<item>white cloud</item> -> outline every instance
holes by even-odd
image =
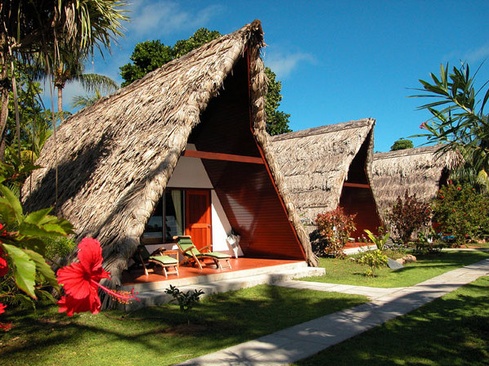
[[[486,44],[476,49],[472,50],[471,50],[465,54],[464,58],[470,65],[474,65],[482,63],[484,61],[489,58],[489,44]]]
[[[315,63],[315,59],[312,55],[305,53],[297,52],[299,53],[291,53],[287,54],[270,52],[265,54],[264,59],[266,65],[276,74],[279,79],[283,79],[288,77],[300,64],[306,62],[311,63]]]
[[[453,62],[454,66],[458,67],[460,63],[467,63],[473,67],[477,66],[489,58],[489,42],[479,47],[463,51],[459,50],[454,50],[448,54],[443,56],[442,58],[444,61],[442,62]]]
[[[178,2],[165,0],[144,0],[139,2],[130,9],[129,17],[130,21],[126,24],[127,30],[126,34],[131,34],[131,37],[137,38],[150,37],[154,39],[160,38],[165,35],[177,33],[183,30],[194,30],[203,26],[209,22],[211,18],[219,12],[220,7],[215,5],[208,6],[194,12],[184,9]]]

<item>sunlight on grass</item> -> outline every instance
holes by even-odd
[[[108,311],[97,315],[81,314],[70,318],[63,314],[57,314],[57,307],[48,307],[35,313],[31,311],[21,312],[3,319],[14,323],[14,328],[9,332],[0,335],[1,365],[74,365],[81,366],[97,364],[122,365],[171,365],[236,344],[343,309],[352,307],[367,301],[365,297],[262,285],[238,291],[218,294],[205,299],[187,314],[180,311],[177,305],[168,305],[147,308],[128,314],[116,311]]]
[[[487,304],[489,293],[489,277],[484,277],[440,298],[406,315],[388,322],[383,325],[330,348],[313,357],[295,363],[296,366],[323,365],[361,365],[365,366],[398,365],[465,365],[478,366],[486,365],[489,358],[489,308]]]
[[[326,268],[326,274],[323,276],[303,278],[304,281],[344,284],[386,288],[411,286],[439,275],[451,270],[489,258],[489,252],[477,251],[442,251],[441,253],[418,256],[417,262],[408,264],[402,269],[394,271],[386,267],[376,270],[376,277],[368,277],[364,275],[366,267],[361,265],[350,258],[343,259],[327,258],[320,258],[320,266]]]

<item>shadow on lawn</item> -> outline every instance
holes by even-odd
[[[188,313],[180,312],[178,305],[168,305],[146,308],[127,314],[110,310],[97,315],[83,314],[70,318],[63,314],[57,314],[53,308],[41,309],[36,316],[27,312],[17,314],[8,321],[14,321],[14,328],[8,333],[0,337],[2,358],[11,361],[10,365],[21,365],[26,358],[32,359],[31,365],[51,364],[62,351],[68,365],[75,359],[68,350],[78,353],[79,358],[84,352],[97,359],[111,357],[124,358],[124,351],[129,356],[133,355],[142,357],[141,349],[150,357],[174,357],[173,362],[183,362],[182,353],[187,353],[192,357],[271,333],[293,325],[343,309],[353,307],[365,302],[366,298],[359,296],[313,292],[308,297],[301,291],[271,286],[258,286],[254,289],[245,289],[238,292],[216,294],[202,301]],[[112,356],[112,349],[117,349],[119,353]]]
[[[487,305],[487,298],[489,294],[489,278],[485,277],[473,283],[465,286],[461,289],[444,297],[433,301],[406,315],[389,321],[375,328],[321,352],[316,356],[294,363],[303,366],[309,365],[330,364],[375,366],[390,365],[487,365],[487,360],[489,356],[489,309]],[[387,303],[387,309],[392,305]]]

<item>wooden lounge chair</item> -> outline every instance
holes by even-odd
[[[212,252],[208,246],[203,248],[199,250],[193,243],[190,236],[176,236],[172,238],[176,241],[178,247],[179,247],[186,259],[186,263],[189,263],[193,265],[197,264],[202,271],[202,263],[205,259],[209,259],[213,261],[216,266],[216,268],[222,270],[223,268],[222,263],[225,263],[225,267],[231,269],[230,260],[231,256],[227,254],[218,252]]]
[[[178,272],[179,262],[179,255],[178,251],[162,251],[164,252],[157,251],[152,254],[150,254],[144,245],[139,245],[136,252],[134,256],[135,261],[140,263],[144,269],[145,276],[148,276],[148,265],[150,264],[162,267],[163,272],[166,278],[168,278],[168,274],[175,274],[179,277],[179,270]]]

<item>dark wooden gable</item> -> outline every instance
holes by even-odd
[[[357,154],[354,158],[349,168],[348,177],[343,186],[340,201],[340,206],[344,208],[345,212],[349,214],[355,214],[356,231],[351,236],[356,239],[365,236],[364,229],[368,229],[373,232],[377,233],[377,229],[381,226],[381,220],[377,208],[370,183],[366,173],[367,165],[366,163],[368,155],[371,136],[367,136]]]
[[[192,132],[189,142],[195,144],[197,152],[184,152],[184,156],[194,156],[202,159],[204,166],[232,227],[241,237],[240,244],[245,256],[304,260],[305,256],[297,235],[287,216],[286,210],[273,182],[267,164],[253,135],[249,90],[248,64],[246,54],[234,67],[233,72],[229,74],[219,95],[212,100],[201,117],[201,122]]]

